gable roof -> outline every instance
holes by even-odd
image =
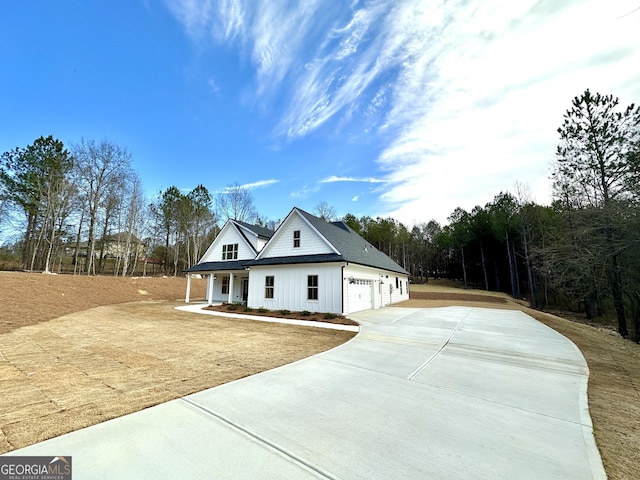
[[[206,259],[211,260],[210,255],[216,249],[219,242],[223,241],[224,236],[228,230],[234,231],[238,234],[251,253],[251,259],[255,258],[257,250],[250,237],[254,236],[259,238],[268,239],[274,232],[264,228],[235,220],[229,218],[225,223],[216,237],[199,260],[197,264],[185,270],[186,272],[197,271],[193,269],[197,267],[202,272],[202,267],[197,266],[212,263],[211,261],[207,262]]]
[[[300,257],[264,257],[247,263],[247,265],[267,265],[301,263],[320,263],[330,261],[344,261],[370,267],[378,268],[398,273],[407,274],[409,273],[385,254],[374,247],[370,243],[341,221],[333,222],[327,222],[296,207],[292,211],[290,215],[295,212],[308,222],[325,240],[333,246],[337,254],[307,255]]]
[[[267,239],[271,238],[274,233],[275,232],[267,228],[255,225],[249,224],[245,222],[237,220],[231,220],[234,222],[251,231],[260,237]]]

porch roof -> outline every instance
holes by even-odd
[[[206,262],[198,264],[184,270],[185,273],[200,273],[204,272],[231,271],[245,270],[251,260],[235,260],[233,261],[226,261]]]
[[[276,265],[283,265],[316,263],[339,262],[344,261],[343,255],[333,254],[324,254],[304,255],[280,257],[268,257],[257,260],[249,261],[246,262],[247,267],[255,266]]]

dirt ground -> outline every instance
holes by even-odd
[[[0,358],[0,454],[12,450],[195,392],[295,361],[334,347],[353,337],[355,333],[208,316],[174,310],[186,286],[184,279],[155,278],[143,279],[126,279],[106,277],[82,277],[0,272],[1,311]],[[146,300],[112,305],[104,304],[141,299]]]
[[[10,272],[0,271],[0,333],[5,333],[17,328],[50,320],[67,314],[105,305],[143,300],[176,300],[183,299],[186,291],[186,282],[185,278],[161,277],[143,277],[125,278],[108,276],[62,275],[49,275],[38,273]],[[206,280],[193,279],[191,289],[191,298],[205,298]]]
[[[559,332],[574,342],[582,352],[588,364],[590,372],[588,387],[589,407],[593,422],[596,439],[609,480],[640,479],[640,345],[623,339],[608,326],[596,326],[569,320],[551,314],[528,309],[525,303],[514,301],[504,294],[472,290],[462,290],[457,286],[443,282],[430,282],[430,285],[411,285],[411,300],[401,303],[405,307],[428,308],[456,305],[496,308],[519,309]]]
[[[180,278],[138,278],[88,277],[0,272],[0,453],[8,451],[194,392],[297,360],[340,344],[352,337],[353,333],[214,317],[176,311],[173,307],[181,302],[187,282]],[[581,350],[589,365],[589,405],[597,441],[609,479],[640,479],[640,346],[621,338],[607,327],[594,327],[530,309],[500,293],[460,289],[456,284],[431,281],[428,286],[412,285],[411,299],[400,306],[427,308],[460,305],[493,308],[521,309],[571,339]],[[205,281],[192,282],[192,298],[204,297]]]

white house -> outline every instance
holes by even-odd
[[[265,245],[274,232],[268,229],[235,220],[228,220],[210,246],[196,265],[186,270],[187,276],[187,288],[186,301],[189,302],[191,274],[200,274],[207,275],[206,301],[210,304],[214,302],[241,303],[247,302],[249,289],[249,272],[247,263],[253,260]]]
[[[344,314],[383,306],[409,299],[409,273],[342,222],[327,222],[295,207],[275,232],[232,220],[227,223],[198,264],[188,269],[187,300],[191,273],[208,274],[207,301],[244,302],[251,308],[284,309],[295,311],[326,312]]]

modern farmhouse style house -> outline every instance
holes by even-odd
[[[343,314],[375,308],[409,299],[409,273],[340,221],[327,222],[295,207],[288,215],[275,232],[234,220],[229,220],[197,265],[187,269],[187,303],[189,299],[190,274],[203,274],[208,276],[206,300],[210,304],[216,302],[241,302],[252,308],[281,309],[296,311],[327,312]]]

